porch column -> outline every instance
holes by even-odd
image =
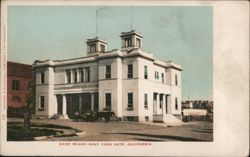
[[[157,93],[156,100],[157,104],[156,107],[157,105],[156,110],[157,115],[159,115],[159,111],[161,111],[157,109],[160,109],[160,93]]]
[[[80,73],[78,68],[77,71],[77,82],[79,83],[81,81],[80,78]]]
[[[66,97],[64,93],[62,96],[62,114],[64,117],[64,119],[68,119],[67,112],[67,106]]]
[[[169,93],[167,96],[167,104],[166,102],[167,106],[167,110],[166,108],[167,114],[168,114],[172,112],[171,109],[172,109],[171,105],[172,107],[171,100],[171,95]]]
[[[153,93],[153,113],[156,114],[157,114],[157,93]]]
[[[74,75],[72,68],[70,71],[71,75],[70,77],[71,79],[71,83],[74,83],[74,79],[73,75]]]
[[[162,115],[165,115],[166,111],[165,113],[166,109],[166,105],[165,96],[166,98],[165,94],[162,94]]]
[[[58,106],[57,97],[58,96],[54,95],[54,104],[53,102],[54,108],[54,114],[58,114]]]
[[[94,93],[91,93],[91,111],[94,111]]]

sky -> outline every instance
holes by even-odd
[[[86,56],[86,41],[87,39],[96,37],[96,33],[100,37],[108,40],[108,50],[116,49],[121,47],[120,34],[131,30],[131,24],[133,29],[143,34],[142,49],[153,54],[157,58],[163,60],[170,60],[182,65],[183,69],[182,76],[182,94],[183,100],[192,99],[212,99],[213,75],[213,12],[212,7],[206,6],[133,6],[38,6],[8,6],[8,60],[27,64],[31,64],[36,60],[43,60],[47,59],[56,60],[81,57]],[[96,10],[98,10],[98,18],[96,19]],[[99,28],[96,30],[96,20]]]

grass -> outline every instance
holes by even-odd
[[[26,130],[24,127],[24,126],[23,122],[8,122],[7,127],[7,140],[10,141],[32,141],[34,137],[43,136],[48,136],[52,135],[63,134],[63,131],[57,130],[53,130],[53,128],[56,129],[71,129],[77,132],[79,132],[79,130],[70,127],[57,125],[38,123],[31,123],[31,127],[30,129],[26,131]],[[32,128],[33,127],[40,127],[38,128]]]

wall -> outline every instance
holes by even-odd
[[[122,84],[122,115],[123,117],[132,116],[138,116],[139,111],[138,108],[138,97],[139,99],[138,90],[138,81],[139,76],[138,61],[138,57],[132,57],[130,58],[124,58],[122,62]],[[128,110],[128,93],[129,93],[132,92],[133,94],[133,110]],[[133,78],[128,78],[127,73],[128,75],[128,64],[133,64]]]
[[[122,71],[121,68],[121,58],[110,58],[108,59],[103,59],[99,61],[99,110],[102,111],[105,107],[105,93],[107,92],[111,93],[111,105],[112,111],[114,111],[116,115],[116,116],[121,117],[122,94],[121,89],[122,89],[121,80]],[[107,65],[111,65],[111,77],[110,79],[106,79],[105,76],[105,66]]]
[[[177,114],[180,115],[181,113],[181,99],[182,101],[181,92],[181,71],[180,71],[172,68],[167,70],[168,79],[171,86],[171,105],[172,103],[171,107],[170,111],[172,111],[169,113],[173,114]],[[177,97],[178,101],[178,109],[175,109],[175,97]],[[178,81],[178,85],[175,85],[175,75],[177,75]]]
[[[31,78],[22,77],[16,76],[8,76],[7,83],[7,99],[7,103],[8,107],[19,107],[26,106],[26,104],[28,96],[29,82],[31,82]],[[12,80],[19,80],[19,90],[12,90]],[[13,97],[18,96],[20,99],[20,101],[15,101],[14,102]]]
[[[53,67],[42,67],[44,68],[36,69],[36,115],[40,115],[52,117],[51,116],[56,113],[56,101],[54,93],[54,71]],[[40,96],[44,96],[44,108],[43,110],[39,108],[40,100]],[[45,77],[44,84],[41,84],[41,72],[44,72]]]

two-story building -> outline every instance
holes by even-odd
[[[87,111],[101,111],[105,109],[109,109],[113,111],[115,115],[123,120],[142,121],[158,121],[167,123],[172,122],[177,122],[181,117],[181,66],[169,61],[164,61],[153,58],[153,55],[142,50],[142,35],[135,31],[121,33],[121,50],[116,49],[107,51],[107,41],[97,38],[87,40],[87,56],[85,57],[62,60],[56,60],[34,61],[33,68],[36,74],[36,116],[52,117],[54,115],[60,115],[65,118],[71,118],[77,110],[80,114]]]

